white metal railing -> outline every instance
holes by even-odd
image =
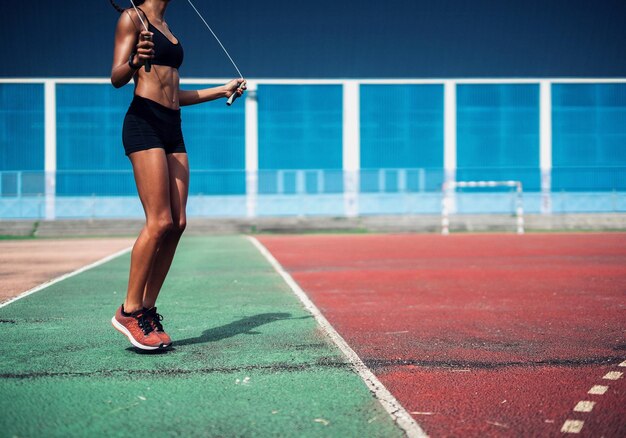
[[[442,221],[442,230],[447,225],[452,214],[516,214],[521,226],[525,212],[540,213],[546,194],[541,190],[538,169],[527,169],[531,176],[524,178],[519,169],[502,169],[501,176],[514,175],[521,178],[503,185],[512,188],[518,181],[525,180],[523,210],[507,206],[507,199],[516,199],[507,192],[503,193],[497,184],[462,181],[444,182],[445,175],[443,169],[365,169],[355,172],[346,172],[340,169],[288,169],[247,172],[243,170],[191,170],[190,215],[230,215],[249,217],[272,215],[297,215],[320,214],[351,217],[372,214],[441,214],[448,221]],[[0,219],[27,217],[50,219],[50,210],[54,211],[56,218],[71,217],[109,217],[113,214],[142,214],[131,169],[116,171],[58,171],[52,177],[44,172],[8,171],[0,172]],[[557,184],[581,184],[549,193],[554,213],[611,212],[626,212],[626,168],[594,169],[555,169]],[[494,170],[460,169],[459,174],[478,175]],[[612,188],[601,190],[592,187],[606,181],[616,183]],[[56,181],[55,192],[46,192],[46,182],[52,178]],[[442,203],[442,183],[448,199]],[[130,204],[138,204],[129,211]]]
[[[253,175],[259,170],[258,155],[258,107],[256,95],[259,86],[268,85],[337,85],[343,88],[342,166],[345,178],[343,183],[346,209],[350,215],[358,214],[358,192],[361,185],[360,128],[360,85],[439,85],[443,86],[444,110],[444,145],[443,168],[445,181],[454,182],[457,178],[457,146],[456,93],[458,85],[487,84],[534,84],[539,87],[540,125],[539,159],[541,174],[541,187],[543,195],[541,206],[543,214],[552,212],[552,119],[552,105],[551,92],[553,84],[597,84],[626,83],[626,78],[514,78],[386,79],[286,79],[248,78],[248,94],[245,100],[245,152],[246,192],[252,199],[259,192],[259,179]],[[110,84],[110,78],[0,78],[0,84],[40,84],[44,85],[45,131],[45,189],[42,193],[46,200],[46,218],[55,218],[56,175],[57,126],[56,119],[56,86],[60,84]],[[181,84],[214,84],[227,82],[231,78],[184,78]],[[403,186],[404,176],[398,174],[398,185]],[[381,172],[380,177],[385,185],[386,174]],[[254,203],[249,203],[251,215]]]

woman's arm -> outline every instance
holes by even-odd
[[[244,79],[235,79],[224,85],[212,88],[197,90],[179,90],[179,106],[187,106],[197,104],[222,98],[229,98],[234,92],[241,96],[246,88]],[[239,88],[242,83],[244,83],[243,87]]]
[[[150,41],[143,40],[143,38],[138,38],[139,33],[137,25],[129,12],[125,11],[121,15],[116,29],[114,54],[111,75],[111,82],[115,88],[119,88],[128,83],[138,70],[130,66],[128,61],[131,53],[135,53],[132,62],[140,68],[147,59],[153,58],[153,48],[154,44]],[[140,35],[151,35],[151,32],[142,31]]]

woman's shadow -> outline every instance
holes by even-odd
[[[220,340],[232,337],[241,334],[260,334],[252,329],[280,320],[291,319],[291,313],[263,313],[237,320],[225,325],[205,330],[200,336],[184,339],[174,341],[174,346],[180,346],[220,341]]]
[[[253,335],[261,333],[252,330],[266,324],[281,320],[294,319],[307,319],[313,317],[310,315],[301,317],[293,318],[290,313],[264,313],[240,319],[225,325],[205,330],[200,336],[178,340],[174,339],[172,346],[166,349],[161,349],[153,351],[146,351],[137,349],[133,347],[126,348],[129,351],[134,351],[140,354],[164,354],[175,351],[176,347],[210,342],[214,342],[241,334],[248,334]]]

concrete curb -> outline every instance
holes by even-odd
[[[437,215],[404,215],[402,216],[367,216],[354,218],[336,217],[289,217],[244,219],[238,218],[190,218],[186,235],[216,234],[332,232],[406,232],[437,233],[441,232],[441,218]],[[12,221],[0,221],[0,235],[5,236],[62,237],[90,237],[136,236],[143,226],[144,221],[140,219],[102,219],[100,220]],[[526,231],[626,231],[626,214],[606,214],[525,215]],[[451,217],[450,226],[451,232],[515,232],[515,218],[509,215],[460,215]]]

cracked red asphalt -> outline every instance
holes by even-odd
[[[295,279],[340,334],[419,423],[430,436],[559,436],[566,420],[584,421],[578,436],[620,437],[626,435],[626,384],[623,376],[615,380],[602,379],[608,371],[626,372],[626,367],[617,366],[626,359],[626,233],[572,233],[568,234],[529,234],[521,236],[507,234],[419,235],[355,235],[263,236],[259,239]],[[573,412],[578,401],[596,401],[591,412]],[[608,385],[605,395],[587,393],[595,385]]]

